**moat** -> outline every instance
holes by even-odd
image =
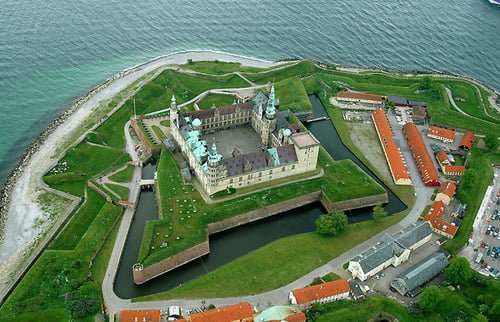
[[[319,202],[295,209],[275,216],[219,233],[210,237],[210,254],[191,262],[139,286],[133,283],[131,266],[136,262],[146,221],[157,219],[158,215],[154,198],[154,193],[150,191],[143,191],[140,197],[133,222],[132,222],[118,270],[114,285],[114,291],[120,298],[132,298],[169,290],[209,272],[237,258],[278,239],[289,236],[314,231],[317,217],[326,212]],[[386,209],[390,215],[405,210],[405,206],[384,183],[380,180],[348,149],[344,146],[333,124],[329,120],[309,124],[308,128],[321,142],[322,146],[337,160],[350,159],[386,189],[389,199]],[[371,207],[346,212],[351,223],[363,221],[370,219]],[[328,116],[325,109],[318,97],[311,95],[309,98],[314,110],[315,117]],[[143,170],[143,178],[153,178],[155,165],[148,165]]]

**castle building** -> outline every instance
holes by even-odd
[[[312,171],[316,169],[320,143],[309,131],[299,132],[296,127],[290,125],[287,119],[288,111],[279,111],[279,101],[276,97],[274,87],[271,87],[267,94],[259,91],[250,99],[241,103],[212,109],[183,113],[178,110],[175,97],[172,97],[170,112],[172,135],[204,190],[210,195],[222,190],[233,188],[237,189],[277,179]],[[245,126],[250,127],[259,140],[259,144],[255,147],[255,151],[244,153],[234,148],[231,153],[224,155],[220,153],[216,142],[208,143],[210,135],[221,134],[231,141],[232,129]]]

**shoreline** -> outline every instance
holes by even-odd
[[[165,66],[183,64],[190,58],[196,61],[205,60],[214,60],[238,62],[244,65],[264,68],[296,60],[292,58],[273,62],[257,58],[217,51],[203,50],[189,50],[158,56],[146,62],[133,66],[114,75],[92,88],[84,95],[70,103],[36,138],[18,159],[17,163],[6,178],[5,183],[0,192],[0,258],[2,262],[0,269],[5,269],[11,259],[20,255],[29,248],[38,236],[37,230],[33,226],[34,219],[43,213],[36,202],[37,189],[44,186],[42,176],[55,165],[59,156],[53,155],[56,147],[67,141],[67,135],[81,124],[98,108],[100,103],[110,99],[138,79],[152,71]],[[494,95],[499,95],[495,90],[473,78],[444,72],[392,70],[388,69],[357,67],[336,65],[338,70],[350,72],[376,72],[400,74],[409,76],[428,75],[443,77],[453,77],[470,81],[477,85],[481,86]]]

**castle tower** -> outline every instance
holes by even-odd
[[[217,184],[217,180],[221,163],[222,159],[222,155],[218,153],[217,148],[215,143],[213,143],[210,150],[208,157],[207,163],[208,167],[208,182],[210,186],[216,186]]]
[[[144,268],[142,264],[141,263],[137,263],[132,266],[133,274],[133,279],[135,284],[139,285],[144,283],[144,274],[143,270]]]
[[[172,95],[170,109],[170,120],[174,125],[178,127],[179,126],[178,117],[178,110],[175,97],[176,96]]]
[[[275,102],[276,102],[274,85],[272,86],[268,100],[266,106],[265,115],[263,119],[263,122],[261,130],[261,135],[262,145],[269,146],[271,135],[271,133],[275,130],[276,126],[276,113]]]

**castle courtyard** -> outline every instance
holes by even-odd
[[[229,129],[203,135],[202,139],[207,141],[210,145],[215,142],[219,153],[225,158],[231,158],[233,151],[238,150],[240,154],[246,154],[258,151],[261,144],[261,138],[253,129],[250,125],[243,125],[245,126],[234,127]]]

